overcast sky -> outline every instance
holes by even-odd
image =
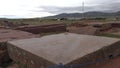
[[[120,10],[120,0],[0,0],[0,17],[5,18],[28,18],[41,17],[53,15],[63,13],[70,13],[79,12],[77,13],[81,12],[79,13],[83,12],[82,9],[82,2],[84,2],[85,8],[84,12],[85,10],[85,12],[90,11],[98,11],[111,12],[115,12]]]

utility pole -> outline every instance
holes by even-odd
[[[84,0],[82,3],[82,17],[84,20]]]

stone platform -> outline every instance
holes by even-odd
[[[50,66],[55,65],[62,63],[65,66],[69,65],[80,64],[89,62],[93,62],[99,59],[109,59],[113,57],[115,57],[120,54],[120,40],[118,39],[113,38],[101,37],[86,35],[82,35],[70,33],[61,33],[63,34],[59,34],[46,36],[39,38],[26,39],[14,41],[9,41],[8,44],[9,45],[8,48],[9,54],[12,59],[23,64],[27,65],[28,67],[29,68],[46,68]],[[90,68],[91,67],[90,65],[86,65],[85,68]],[[75,68],[83,68],[85,67],[72,67]],[[95,64],[92,65],[96,65],[96,62]]]

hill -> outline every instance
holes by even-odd
[[[64,13],[53,16],[43,17],[48,19],[59,18],[82,18],[83,17],[89,18],[93,17],[91,18],[102,17],[106,17],[104,18],[109,17],[120,17],[120,11],[112,13],[103,12],[94,11],[92,12],[79,13]]]

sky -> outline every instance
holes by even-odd
[[[120,0],[0,0],[0,18],[31,18],[42,17],[54,15],[62,13],[79,13],[91,11],[95,11],[110,12],[116,12],[120,10]],[[82,4],[84,1],[84,12],[82,9]]]

